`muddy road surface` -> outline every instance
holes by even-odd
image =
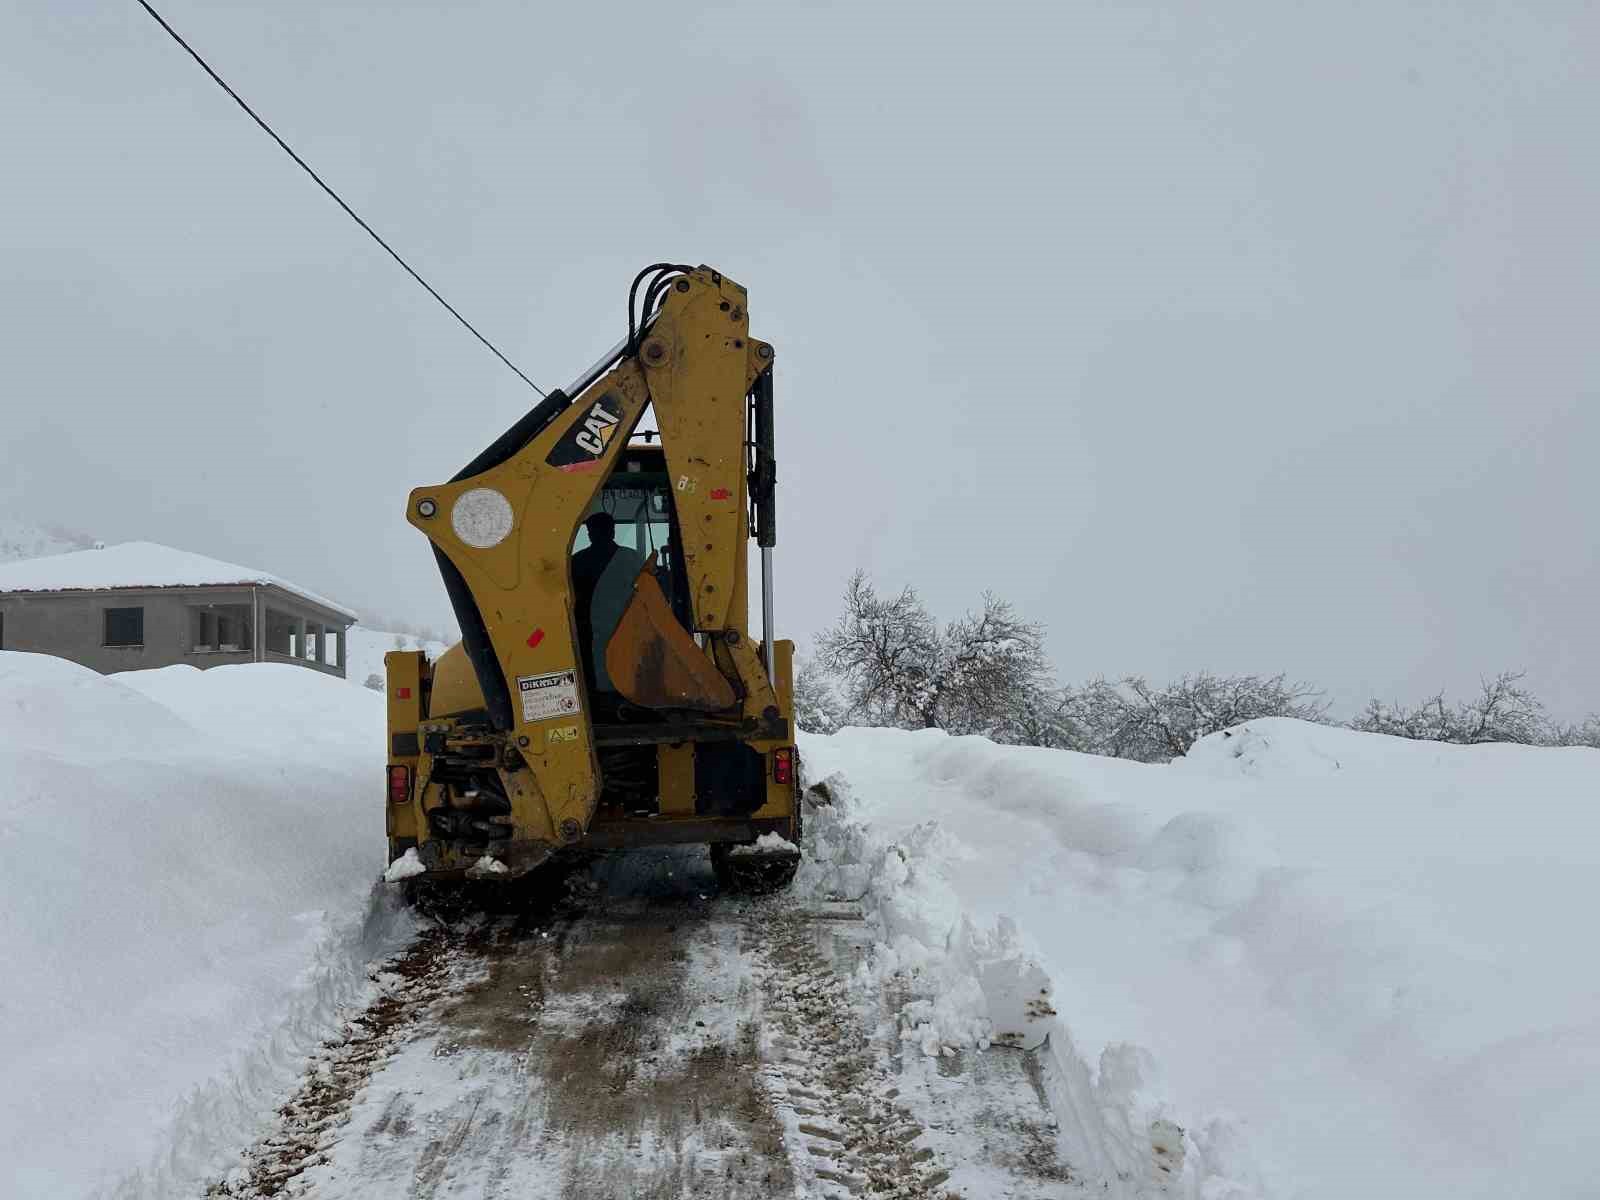
[[[1046,1198],[1084,1195],[1055,1154],[1052,1120],[1028,1055],[1012,1049],[928,1059],[899,1039],[894,1000],[845,986],[868,941],[860,913],[847,905],[807,905],[784,895],[748,899],[719,893],[703,848],[612,855],[493,912],[437,912],[439,923],[375,975],[380,994],[312,1063],[272,1129],[209,1194],[232,1197],[706,1198],[743,1197]]]

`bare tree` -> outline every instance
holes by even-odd
[[[881,598],[864,572],[857,571],[846,586],[844,614],[818,640],[818,661],[841,681],[847,718],[857,723],[1004,735],[1023,700],[1046,688],[1049,680],[1041,627],[1018,618],[1010,604],[986,592],[981,609],[940,626],[909,585],[893,598]]]
[[[1148,762],[1163,760],[1163,741],[1152,735],[1142,707],[1117,684],[1098,677],[1081,688],[1067,690],[1064,701],[1075,737],[1073,748],[1090,753]]]
[[[935,657],[938,635],[936,623],[909,585],[892,599],[881,598],[863,571],[856,571],[845,586],[845,609],[836,624],[818,638],[818,662],[838,678],[844,689],[848,718],[864,725],[906,725],[915,723],[916,710],[911,698],[919,695],[926,685],[927,667]]]
[[[1128,676],[1115,684],[1099,678],[1068,696],[1067,710],[1082,750],[1146,762],[1167,761],[1184,755],[1202,737],[1261,717],[1287,717],[1317,722],[1325,721],[1328,707],[1317,690],[1304,683],[1291,681],[1283,674],[1267,677],[1251,675],[1221,676],[1202,671],[1157,688],[1140,676]]]
[[[1580,724],[1553,725],[1549,730],[1545,740],[1547,744],[1554,746],[1583,746],[1600,749],[1600,714],[1591,714]]]
[[[996,741],[1009,744],[1057,749],[1079,749],[1083,739],[1075,707],[1075,694],[1069,690],[1039,688],[1019,695],[990,735]]]
[[[1537,745],[1548,733],[1548,723],[1542,703],[1521,684],[1526,672],[1503,672],[1491,679],[1481,681],[1480,695],[1462,707],[1463,740],[1473,744],[1488,742],[1510,742]]]
[[[930,680],[921,712],[925,724],[960,733],[983,733],[1000,740],[1008,740],[1018,714],[1036,705],[1049,683],[1050,666],[1044,652],[1042,626],[1022,620],[1009,603],[985,591],[981,609],[946,624],[940,639],[936,672]]]
[[[1493,677],[1481,680],[1480,694],[1472,700],[1449,705],[1442,691],[1412,708],[1371,699],[1363,713],[1350,723],[1350,728],[1414,739],[1465,744],[1504,742],[1534,745],[1551,742],[1556,733],[1547,720],[1542,703],[1520,684],[1526,672],[1504,671]]]
[[[1283,717],[1328,724],[1328,705],[1319,689],[1279,674],[1271,676],[1194,673],[1158,688],[1139,675],[1112,681],[1099,677],[1080,687],[1055,688],[1044,652],[1042,626],[1022,620],[1007,601],[985,592],[981,608],[941,626],[909,585],[892,597],[880,596],[865,573],[857,570],[846,586],[844,613],[818,640],[817,659],[799,669],[795,685],[797,723],[813,732],[830,732],[844,724],[944,729],[952,733],[981,734],[1003,743],[1069,749],[1148,762],[1168,761],[1186,754],[1200,738],[1261,717]],[[1470,701],[1450,704],[1442,692],[1412,707],[1373,700],[1348,727],[1416,739],[1474,744],[1488,742],[1600,747],[1600,714],[1577,725],[1556,725],[1548,719],[1541,703],[1522,685],[1523,673],[1507,671],[1483,680],[1480,693]]]

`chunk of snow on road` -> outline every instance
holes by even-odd
[[[419,858],[415,847],[411,847],[399,858],[392,862],[385,871],[383,877],[386,882],[395,883],[425,873],[426,868]]]
[[[729,850],[730,856],[751,855],[771,855],[786,854],[795,855],[799,853],[799,848],[792,842],[773,832],[768,832],[757,838],[753,843],[736,845]]]
[[[486,854],[479,858],[467,872],[468,877],[474,877],[479,878],[509,873],[509,868],[503,863],[497,860],[490,855]]]

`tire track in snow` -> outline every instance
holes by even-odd
[[[241,1166],[205,1190],[208,1197],[254,1198],[278,1196],[312,1165],[323,1160],[323,1151],[336,1139],[357,1095],[412,1030],[452,987],[481,969],[477,959],[484,933],[481,929],[460,943],[449,929],[437,926],[421,933],[410,949],[385,963],[370,976],[380,993],[348,1021],[341,1036],[324,1044],[309,1064],[300,1086],[278,1112],[274,1131],[245,1152]]]
[[[867,929],[840,911],[800,912],[783,896],[746,899],[719,896],[703,851],[682,849],[612,856],[595,862],[571,896],[514,916],[481,915],[429,930],[409,952],[379,971],[380,998],[350,1022],[348,1035],[318,1054],[273,1129],[210,1195],[248,1200],[271,1196],[343,1200],[441,1199],[455,1196],[587,1200],[616,1197],[719,1200],[763,1196],[938,1200],[951,1196],[1038,1200],[1065,1195],[1052,1163],[1033,1163],[1037,1101],[1019,1070],[903,1054],[892,997],[853,994],[844,977]],[[858,944],[826,933],[847,926]]]
[[[899,1094],[878,1047],[874,1046],[834,968],[818,950],[811,915],[778,909],[779,900],[748,908],[745,918],[755,929],[770,1031],[762,1074],[782,1118],[799,1168],[816,1181],[823,1195],[898,1200],[931,1200],[944,1197],[949,1170],[935,1163],[933,1150],[914,1144],[926,1133],[909,1109],[896,1102]]]

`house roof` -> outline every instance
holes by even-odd
[[[107,547],[0,564],[0,593],[210,586],[273,586],[356,621],[358,614],[314,592],[263,571],[206,557],[152,542],[130,542]]]

